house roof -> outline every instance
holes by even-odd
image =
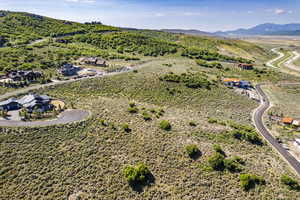
[[[296,126],[300,126],[300,120],[293,120],[293,123],[292,124]]]
[[[10,99],[0,102],[0,106],[4,106],[9,104],[12,103],[17,102],[17,99],[15,98],[10,98]]]
[[[28,107],[33,106],[37,103],[41,102],[43,103],[47,103],[52,99],[49,96],[45,95],[30,94],[28,95],[27,95],[18,100],[18,103],[24,106],[24,107]]]
[[[223,79],[223,82],[239,82],[242,80],[235,78],[227,78]]]
[[[283,123],[292,124],[294,119],[289,117],[284,117],[286,118],[282,118],[282,121]]]

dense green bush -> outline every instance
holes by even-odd
[[[221,154],[216,152],[216,153],[213,154],[208,160],[209,166],[213,168],[215,170],[221,171],[224,170],[224,159],[225,159],[224,155]]]
[[[198,147],[196,147],[198,146],[193,144],[191,145],[187,145],[185,148],[186,151],[190,158],[194,158],[198,155],[200,151]]]
[[[245,140],[251,143],[261,145],[262,143],[262,141],[258,134],[255,130],[255,129],[249,126],[239,125],[240,124],[231,123],[230,126],[235,129],[234,130],[230,132],[234,138],[242,140]]]
[[[281,179],[281,183],[288,186],[290,189],[295,190],[299,190],[300,188],[299,184],[298,183],[295,179],[292,178],[287,175],[282,175],[280,181]]]
[[[173,82],[178,83],[182,83],[187,87],[196,89],[199,88],[203,88],[210,89],[210,87],[212,84],[208,79],[208,77],[202,73],[184,73],[180,75],[174,74],[172,72],[158,78],[162,81]]]
[[[194,121],[190,121],[189,124],[191,126],[196,127],[197,125],[198,124]]]
[[[130,129],[128,124],[123,124],[122,127],[123,130],[128,133],[131,132],[131,129]]]
[[[123,173],[127,181],[131,184],[145,184],[147,181],[147,177],[151,175],[151,173],[145,164],[141,163],[136,166],[132,166],[130,165],[125,167],[123,171]]]
[[[208,62],[204,60],[199,59],[195,61],[197,62],[196,63],[201,66],[209,68],[214,68],[221,69],[223,68],[221,64],[217,62]]]
[[[241,165],[242,164],[244,163],[240,157],[234,156],[236,157],[230,158],[228,158],[224,160],[224,167],[228,170],[232,172],[240,172],[242,170]]]
[[[139,112],[137,111],[139,111],[137,107],[129,107],[128,110],[129,113],[134,113],[132,114],[137,113]]]
[[[151,115],[145,111],[145,112],[142,113],[143,117],[144,120],[147,121],[151,120]]]
[[[217,153],[223,154],[222,155],[226,156],[225,152],[224,152],[219,144],[215,144],[214,143],[213,148]]]
[[[261,177],[255,175],[249,174],[241,174],[240,177],[240,184],[242,188],[246,191],[247,191],[255,187],[255,185],[261,185],[265,184],[265,180]]]
[[[160,123],[160,128],[168,131],[171,130],[172,127],[169,121],[165,120],[162,120]]]

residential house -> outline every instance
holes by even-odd
[[[244,70],[253,70],[253,66],[255,66],[253,64],[241,63],[237,66],[240,68]]]
[[[82,57],[84,58],[80,58],[79,61],[81,65],[91,65],[103,67],[107,67],[107,64],[105,60],[95,57]]]
[[[223,78],[223,83],[227,86],[238,86],[241,80],[236,78],[225,78],[224,80]]]
[[[282,118],[282,123],[287,125],[291,125],[292,124],[294,119],[289,117],[284,117],[286,118]]]
[[[0,103],[0,110],[4,110],[8,111],[17,110],[22,108],[26,108],[29,112],[33,112],[35,110],[42,112],[48,111],[53,109],[53,105],[50,103],[52,99],[46,95],[42,95],[30,94],[25,96],[20,99],[19,100],[15,98],[11,98],[5,101],[1,102]]]
[[[237,87],[241,88],[246,89],[252,88],[252,86],[250,82],[242,80],[235,78],[227,78],[223,79],[223,82],[226,86]]]
[[[64,64],[59,70],[60,73],[65,76],[72,76],[77,75],[77,72],[81,70],[80,69],[79,67],[76,67],[72,64],[66,63],[68,64]]]
[[[37,79],[42,77],[42,73],[40,72],[35,72],[30,70],[26,71],[22,70],[13,70],[6,73],[6,78],[9,78],[13,80],[14,81],[33,81]]]
[[[295,126],[300,126],[300,120],[293,120],[292,124]]]
[[[44,112],[53,109],[53,105],[51,104],[50,103],[52,99],[49,96],[45,95],[44,95],[31,94],[27,95],[18,100],[19,104],[21,104],[23,108],[25,108],[30,112],[34,112],[32,111],[36,110],[40,112]]]
[[[16,98],[10,98],[10,99],[0,102],[0,110],[7,110],[5,111],[17,110],[21,108],[22,106],[22,104],[21,106]]]

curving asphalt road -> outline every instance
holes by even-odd
[[[289,59],[282,64],[289,68],[296,71],[300,72],[300,66],[297,66],[293,63],[300,58],[300,54],[296,51],[291,52],[295,55],[290,59]]]
[[[263,122],[263,117],[264,113],[268,110],[270,106],[270,102],[267,96],[260,87],[265,84],[259,84],[255,86],[255,87],[257,91],[261,97],[261,103],[259,107],[254,111],[253,120],[255,125],[257,129],[261,134],[272,146],[288,163],[295,171],[300,177],[300,164],[288,151],[284,149],[280,143],[274,138],[268,129]],[[283,83],[281,84],[288,85],[300,85],[300,83],[290,83],[292,84],[287,83]]]
[[[267,62],[266,65],[273,68],[277,68],[277,67],[273,65],[273,63],[279,60],[284,57],[284,54],[279,51],[278,52],[278,48],[275,48],[271,49],[272,52],[278,54],[279,56]]]
[[[2,120],[0,120],[0,126],[3,127],[39,127],[57,125],[67,124],[69,123],[81,121],[87,118],[90,114],[88,111],[80,110],[66,110],[59,115],[57,119],[52,120],[38,121],[32,121],[28,122],[24,121]]]

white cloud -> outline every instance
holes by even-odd
[[[279,15],[285,14],[288,12],[286,10],[282,9],[275,9],[274,12],[274,14]]]

